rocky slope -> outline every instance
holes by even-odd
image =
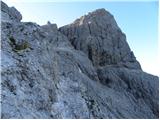
[[[40,26],[35,23],[27,22],[21,22],[22,16],[14,7],[9,8],[5,3],[1,2],[1,109],[1,118],[159,118],[159,85],[158,77],[149,74],[142,71],[139,63],[130,49],[127,43],[125,35],[118,26],[112,15],[104,9],[100,9],[90,13],[78,19],[73,23],[65,26],[58,29],[56,24],[49,24],[42,26]]]

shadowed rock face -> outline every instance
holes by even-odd
[[[14,8],[9,8],[5,3],[1,2],[2,7],[1,8],[2,21],[1,26],[2,30],[1,63],[1,75],[2,79],[1,84],[1,108],[1,118],[73,118],[159,118],[159,95],[158,77],[143,72],[133,53],[130,49],[125,36],[122,32],[111,14],[104,9],[100,9],[90,13],[78,19],[73,23],[57,29],[56,24],[49,23],[43,26],[40,26],[35,23],[27,22],[19,22],[22,18],[20,13]]]

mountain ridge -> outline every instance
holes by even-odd
[[[122,31],[117,24],[116,21],[112,15],[104,9],[99,9],[89,13],[81,17],[74,22],[59,28],[58,29],[56,24],[52,24],[49,22],[45,25],[41,26],[35,23],[29,22],[21,22],[22,16],[19,11],[12,7],[8,7],[4,2],[1,2],[1,44],[1,110],[1,118],[15,118],[24,119],[29,118],[48,119],[52,118],[56,119],[61,118],[72,118],[76,119],[81,118],[89,119],[98,118],[140,118],[159,118],[159,78],[150,74],[143,72],[140,65],[129,46],[126,39],[126,35]]]

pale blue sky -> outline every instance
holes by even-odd
[[[9,6],[14,6],[22,13],[23,17],[22,21],[30,21],[35,22],[41,25],[46,24],[48,20],[49,21],[53,23],[57,23],[58,27],[68,24],[72,22],[77,18],[87,13],[99,8],[104,8],[110,12],[112,14],[113,14],[118,24],[127,37],[127,40],[136,57],[141,64],[144,71],[157,75],[159,75],[158,60],[158,1],[151,1],[147,0],[147,2],[143,1],[139,2],[131,2],[127,1],[115,2],[109,1],[111,2],[106,2],[105,0],[101,2],[95,2],[97,1],[91,2],[60,2],[60,0],[56,2],[50,1],[46,2],[46,0],[41,0],[33,2],[35,0],[24,2],[16,2],[19,0],[1,0],[6,2]]]

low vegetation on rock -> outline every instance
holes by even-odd
[[[125,34],[121,31],[114,18],[109,12],[104,9],[98,9],[83,16],[72,23],[57,29],[57,25],[49,22],[45,25],[41,26],[31,22],[21,22],[22,16],[14,7],[8,7],[5,3],[1,2],[1,40],[2,44],[1,48],[1,118],[7,119],[14,118],[18,119],[29,118],[33,119],[68,118],[84,118],[88,119],[99,118],[122,118],[120,119],[128,118],[137,119],[154,118],[159,119],[159,78],[143,71],[133,52],[128,45]],[[35,50],[30,50],[29,53],[24,51],[31,47]]]

